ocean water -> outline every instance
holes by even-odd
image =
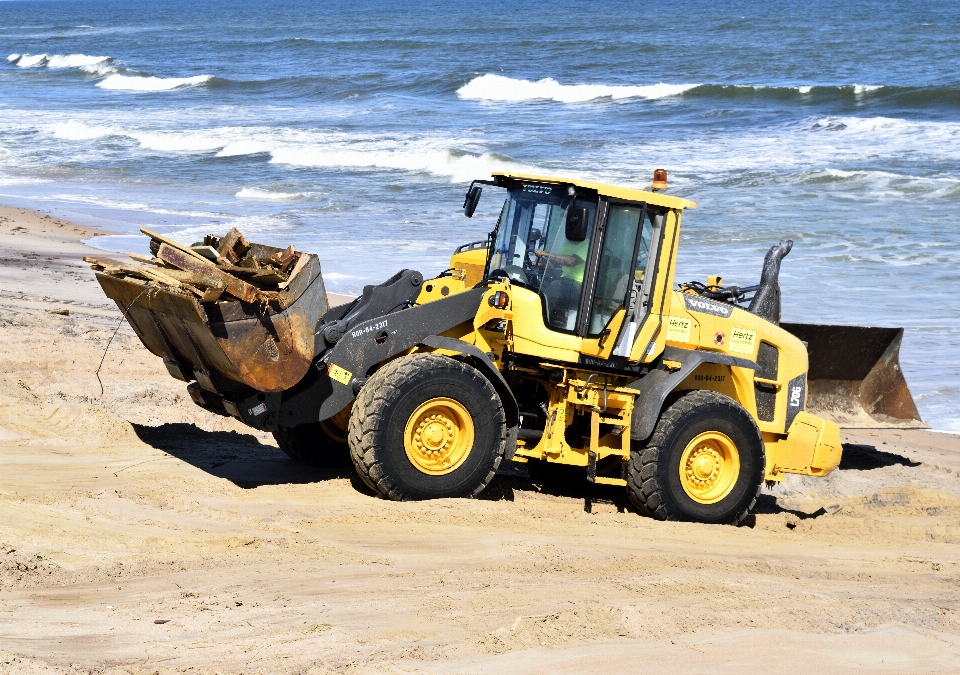
[[[490,188],[472,221],[458,211],[468,182],[497,170],[529,170],[646,187],[656,167],[669,169],[671,191],[700,205],[686,214],[677,281],[718,273],[740,285],[756,282],[766,248],[787,236],[797,243],[782,268],[785,320],[907,327],[901,361],[922,415],[936,429],[960,431],[960,209],[960,5],[892,2],[807,2],[513,3],[261,2],[205,2],[0,2],[0,202],[38,207],[119,233],[97,243],[118,251],[145,251],[137,227],[148,226],[187,242],[234,225],[253,239],[319,253],[329,290],[354,293],[404,267],[439,273],[456,244],[482,239],[495,223],[500,197]]]

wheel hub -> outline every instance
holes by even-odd
[[[421,451],[434,455],[438,454],[452,444],[455,432],[453,424],[450,419],[436,414],[420,422],[414,437],[414,442]]]
[[[718,475],[723,462],[723,458],[716,451],[709,447],[702,447],[696,449],[691,455],[687,462],[686,472],[689,478],[693,481],[704,486],[715,481]]]
[[[433,475],[442,475],[450,472],[462,465],[472,448],[474,433],[473,421],[469,413],[458,401],[444,397],[428,400],[418,407],[410,417],[406,426],[404,440],[406,453],[414,467],[425,473]]]
[[[698,435],[688,443],[681,457],[679,469],[681,484],[687,496],[699,503],[708,504],[718,502],[729,494],[735,485],[739,476],[739,453],[734,442],[727,436],[719,432],[707,432]]]

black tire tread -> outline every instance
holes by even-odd
[[[503,416],[502,405],[496,391],[486,378],[471,366],[445,356],[428,353],[417,353],[388,362],[367,380],[354,403],[354,409],[350,416],[348,445],[352,462],[363,483],[381,497],[395,501],[402,501],[412,499],[401,487],[386,476],[381,465],[379,456],[382,451],[375,442],[375,431],[384,421],[383,409],[388,399],[398,394],[397,383],[415,377],[419,371],[437,368],[458,368],[464,376],[478,380],[496,402]],[[467,496],[473,498],[480,494],[493,479],[503,458],[506,446],[506,425],[503,424],[498,447],[492,467],[480,484]]]
[[[642,449],[633,451],[626,471],[627,490],[631,504],[642,514],[662,521],[679,519],[679,515],[671,512],[662,495],[663,486],[658,482],[658,461],[666,450],[666,445],[679,421],[697,408],[709,404],[719,404],[729,408],[733,413],[740,414],[747,412],[736,401],[715,391],[707,390],[694,390],[679,397],[662,414],[649,441]],[[763,480],[757,482],[756,490],[745,509],[738,513],[731,519],[730,524],[738,525],[744,521],[755,506],[763,484]],[[766,465],[761,442],[760,467]],[[756,425],[755,420],[747,413],[747,417]],[[760,433],[757,427],[758,438]]]

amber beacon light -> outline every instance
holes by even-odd
[[[655,169],[653,177],[652,190],[656,191],[665,190],[667,189],[667,171],[664,169]]]

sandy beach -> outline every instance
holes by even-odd
[[[792,478],[762,496],[755,519],[743,528],[653,521],[631,512],[619,488],[542,486],[505,471],[479,499],[394,504],[373,498],[351,472],[299,467],[278,450],[272,437],[198,408],[152,354],[147,353],[82,261],[98,232],[21,208],[0,208],[0,626],[0,673],[642,673],[954,673],[960,666],[960,436],[929,431],[844,431],[844,463],[827,479]],[[118,324],[99,376],[94,373]]]

